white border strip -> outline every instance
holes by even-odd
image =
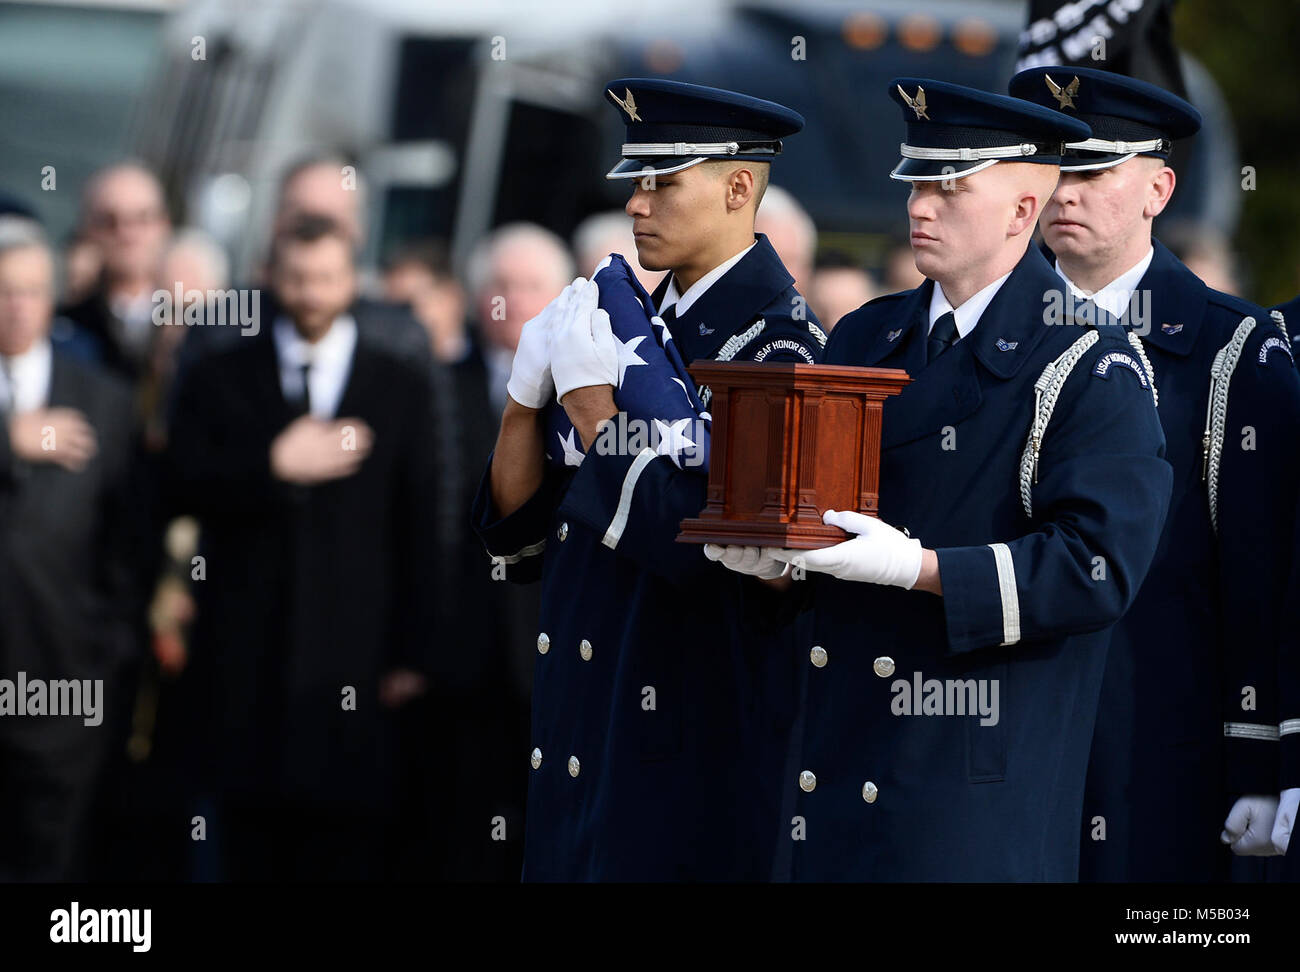
[[[1001,543],[989,544],[994,554],[1002,607],[1004,636],[1001,645],[1005,646],[1017,644],[1020,639],[1020,617],[1014,563],[1008,545]]]
[[[616,549],[628,520],[632,498],[637,481],[645,468],[658,455],[653,449],[645,448],[637,455],[625,476],[618,505],[613,519],[602,540],[603,544],[611,549]]]
[[[1275,741],[1279,740],[1279,727],[1270,725],[1245,723],[1223,722],[1224,737]]]
[[[1300,718],[1285,719],[1278,725],[1279,736],[1283,736],[1293,734],[1300,733]]]

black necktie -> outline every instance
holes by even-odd
[[[309,380],[310,368],[310,364],[305,364],[300,366],[301,377],[302,381],[302,391],[299,403],[300,414],[306,415],[311,413],[311,402]]]
[[[927,347],[927,362],[932,362],[950,348],[959,338],[954,315],[951,311],[943,314],[935,321],[931,329]]]
[[[7,415],[16,411],[16,391],[12,374],[11,358],[0,355],[0,372],[3,376],[5,397],[0,402],[0,413]]]
[[[670,329],[675,322],[677,317],[676,307],[677,303],[675,302],[659,315],[664,322]]]

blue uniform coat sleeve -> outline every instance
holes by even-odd
[[[1300,445],[1300,388],[1287,343],[1277,328],[1266,324],[1267,316],[1253,333],[1231,378],[1218,490],[1219,583],[1225,620],[1223,697],[1228,791],[1236,795],[1274,792],[1278,770],[1275,728],[1279,723],[1277,660],[1286,601],[1286,585],[1293,555],[1293,524],[1297,486],[1297,449]]]
[[[520,508],[503,517],[492,503],[490,482],[492,459],[490,455],[471,509],[472,524],[493,563],[504,566],[506,578],[518,583],[531,583],[540,579],[547,536],[567,475],[548,469],[542,485]]]
[[[1079,362],[1067,380],[1045,436],[1033,499],[1034,518],[1027,533],[988,545],[938,549],[950,656],[995,646],[1051,639],[1102,629],[1114,623],[1129,606],[1153,559],[1172,489],[1172,472],[1164,456],[1164,438],[1149,390],[1126,368],[1112,369],[1108,378],[1092,374],[1098,357],[1108,351],[1128,351],[1126,342],[1104,336]]]

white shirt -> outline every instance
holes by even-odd
[[[0,368],[0,407],[14,414],[37,410],[46,406],[50,388],[52,365],[52,349],[48,339],[37,340],[25,353],[3,359],[4,367]]]
[[[336,318],[327,332],[314,344],[308,342],[299,334],[290,320],[279,316],[273,324],[273,339],[278,358],[281,386],[287,400],[300,399],[302,394],[302,366],[309,365],[308,379],[311,414],[319,418],[331,418],[335,416],[349,377],[357,340],[357,324],[350,315],[344,314]]]
[[[964,338],[975,328],[983,312],[1010,275],[1009,271],[973,295],[956,308],[952,306],[944,294],[941,286],[936,280],[930,303],[928,333],[940,316],[951,311],[954,317],[959,339]]]
[[[1089,294],[1077,285],[1063,272],[1058,261],[1055,265],[1056,272],[1076,296],[1093,300],[1097,306],[1118,319],[1127,312],[1132,295],[1149,267],[1154,255],[1154,247],[1149,247],[1147,253],[1138,263],[1094,294]]]
[[[698,280],[683,294],[679,294],[674,274],[671,278],[659,310],[661,316],[668,308],[677,305],[676,315],[679,319],[688,312],[691,306],[703,296],[705,292],[743,258],[756,244],[756,239],[754,243],[706,274]]]

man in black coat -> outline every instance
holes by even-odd
[[[205,772],[197,790],[218,808],[218,864],[220,877],[369,878],[382,873],[385,828],[392,808],[394,710],[424,690],[425,651],[435,638],[437,592],[428,589],[433,570],[431,485],[436,461],[429,375],[375,341],[350,313],[357,292],[351,240],[336,224],[306,216],[278,237],[270,279],[283,313],[258,335],[196,362],[178,393],[172,430],[173,495],[202,521],[201,558],[194,571],[198,611],[189,672],[203,706]]]
[[[0,218],[0,850],[0,881],[84,879],[89,814],[106,759],[118,739],[114,714],[122,710],[121,665],[136,651],[138,596],[131,561],[131,476],[134,452],[130,393],[116,381],[52,350],[49,335],[53,309],[53,259],[37,224],[13,217]],[[52,713],[56,684],[80,684],[77,712]],[[37,685],[49,688],[44,705],[34,705]]]

